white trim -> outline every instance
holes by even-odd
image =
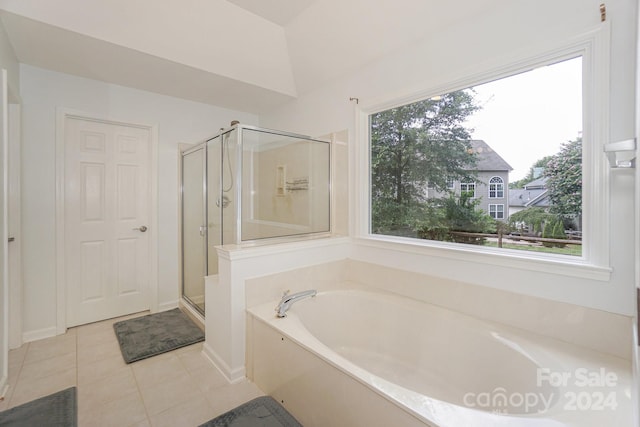
[[[610,232],[609,227],[609,169],[601,148],[609,139],[609,71],[610,27],[608,23],[604,23],[580,36],[571,39],[562,45],[549,46],[526,50],[499,60],[485,67],[481,63],[477,68],[483,71],[385,102],[356,105],[357,150],[355,172],[355,188],[370,189],[369,116],[375,113],[442,94],[506,77],[538,67],[555,63],[582,55],[583,65],[584,106],[583,119],[583,164],[589,165],[583,171],[583,215],[585,238],[582,257],[568,257],[527,253],[523,255],[514,251],[472,247],[458,244],[374,235],[370,234],[370,196],[368,191],[361,191],[355,202],[355,234],[359,244],[392,247],[396,250],[415,251],[430,255],[520,268],[524,270],[537,271],[608,281],[611,273],[609,257]]]
[[[245,367],[242,366],[232,370],[218,354],[205,342],[203,345],[203,354],[216,368],[223,376],[229,384],[239,383],[245,379],[246,371]]]
[[[57,327],[50,327],[37,330],[24,332],[22,336],[23,343],[26,343],[52,337],[59,335],[57,332]]]
[[[162,303],[157,306],[157,312],[161,312],[166,311],[180,307],[179,306],[179,301],[177,300],[172,300],[174,301],[166,302]]]
[[[149,161],[149,224],[149,309],[151,313],[159,311],[158,268],[158,131],[157,125],[150,125],[120,120],[58,106],[56,110],[56,197],[56,289],[57,299],[56,334],[64,334],[67,328],[66,317],[66,286],[65,263],[65,196],[64,192],[65,162],[65,119],[70,118],[78,118],[84,120],[147,129],[150,134]],[[172,302],[175,308],[178,302]]]
[[[505,219],[505,213],[504,206],[506,206],[502,203],[489,203],[488,206],[488,214],[494,219]],[[496,207],[494,212],[496,216],[495,217],[491,216],[491,209],[492,205]],[[502,213],[502,217],[498,217],[498,213]],[[499,205],[500,207],[501,205],[502,209],[503,210],[498,210]]]

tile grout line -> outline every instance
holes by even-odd
[[[144,399],[144,397],[141,391],[141,387],[139,383],[138,378],[131,364],[127,364],[127,367],[130,369],[135,382],[137,391],[139,395],[139,397],[143,405],[146,417],[146,419],[150,426],[153,427],[152,424],[151,419],[147,405]]]
[[[30,346],[30,341],[22,345],[26,345],[23,356],[21,359],[19,366],[18,371],[13,389],[11,391],[9,399],[7,403],[7,409],[13,408],[12,404],[15,394],[15,390],[17,389],[23,369],[27,354]]]

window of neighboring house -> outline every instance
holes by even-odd
[[[476,197],[475,190],[476,188],[476,184],[472,182],[467,182],[469,183],[460,183],[460,188],[461,194],[463,194],[471,198],[475,198]]]
[[[447,189],[450,190],[454,190],[455,188],[455,180],[451,178],[450,177],[447,181]]]
[[[492,218],[497,219],[504,219],[504,204],[489,204],[489,214]]]
[[[374,234],[490,246],[498,246],[497,235],[526,235],[527,241],[501,239],[502,248],[578,256],[582,255],[581,240],[568,238],[572,231],[582,232],[582,166],[583,57],[579,55],[560,61],[532,65],[525,71],[490,82],[461,89],[369,114],[370,158],[370,232]],[[514,205],[515,214],[509,217],[510,205],[489,203],[493,199],[504,198],[507,185],[511,196],[524,189],[524,185],[534,181],[549,194],[549,204],[532,209]],[[543,236],[558,240],[567,240],[567,244],[544,245]],[[452,185],[459,182],[459,193]],[[425,195],[424,187],[434,190]],[[476,194],[476,187],[483,189]],[[486,237],[495,233],[496,238]]]
[[[504,180],[500,177],[491,177],[491,179],[489,182],[489,198],[504,198]]]

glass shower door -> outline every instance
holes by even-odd
[[[182,200],[182,290],[183,298],[189,302],[194,308],[204,315],[205,310],[204,279],[207,274],[207,257],[206,188],[206,150],[204,145],[195,148],[182,153],[182,186],[181,190]]]

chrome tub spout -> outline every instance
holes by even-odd
[[[317,290],[308,290],[306,291],[298,292],[290,295],[289,291],[285,291],[284,295],[275,309],[277,317],[286,317],[286,313],[291,307],[294,303],[302,299],[309,297],[313,297],[317,294]]]

